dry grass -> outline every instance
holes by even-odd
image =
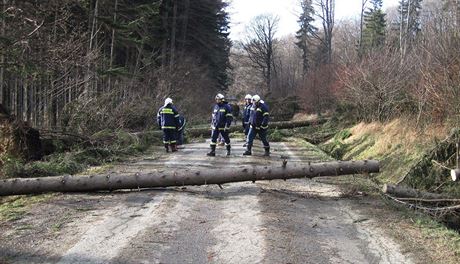
[[[446,126],[438,125],[430,126],[422,130],[417,128],[413,121],[406,119],[396,119],[388,123],[372,122],[374,123],[361,123],[351,128],[352,136],[343,142],[347,144],[351,144],[367,135],[373,135],[375,141],[373,147],[367,151],[375,156],[383,155],[396,146],[402,149],[406,155],[413,155],[413,150],[423,146],[430,145],[435,139],[439,140],[445,138],[449,131]]]
[[[415,122],[409,119],[401,118],[385,123],[378,122],[366,123],[360,123],[347,130],[340,131],[336,137],[323,144],[325,150],[341,154],[338,158],[346,160],[376,159],[381,161],[382,172],[376,177],[382,182],[396,182],[408,172],[411,167],[417,163],[424,154],[435,146],[437,141],[443,140],[448,134],[449,130],[447,126],[437,125],[432,125],[423,129],[417,128]],[[350,135],[343,138],[339,135]]]

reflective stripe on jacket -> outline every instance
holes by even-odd
[[[268,128],[269,116],[268,106],[267,105],[263,103],[259,103],[259,105],[253,104],[251,107],[250,117],[249,122],[252,127],[258,129],[266,129]]]
[[[224,102],[220,104],[216,104],[213,109],[211,125],[213,129],[220,128],[229,128],[233,119],[232,110],[231,106],[228,103]]]
[[[157,122],[159,126],[163,129],[175,129],[179,127],[179,116],[180,116],[177,110],[173,105],[169,104],[166,106],[164,106],[160,108],[157,114]]]

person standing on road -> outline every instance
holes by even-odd
[[[164,105],[159,110],[157,114],[157,122],[159,126],[163,131],[163,141],[166,151],[169,152],[169,146],[172,152],[177,152],[176,143],[176,132],[179,127],[179,118],[180,116],[177,110],[173,105],[173,101],[171,98],[167,98],[164,103]]]
[[[249,94],[248,93],[245,97],[245,106],[243,110],[242,123],[244,133],[245,137],[245,142],[243,146],[244,147],[248,146],[247,145],[246,142],[250,127],[249,120],[251,111],[252,103],[252,96]]]
[[[184,144],[184,135],[186,124],[186,120],[181,114],[179,117],[178,123],[179,121],[179,127],[177,130],[176,134],[177,144],[175,145],[180,146]]]
[[[244,156],[252,155],[252,150],[253,142],[257,134],[258,134],[263,144],[265,152],[264,156],[270,156],[270,147],[269,143],[267,139],[267,132],[268,128],[269,116],[268,106],[264,103],[262,103],[260,96],[254,95],[252,98],[252,105],[250,111],[250,116],[249,121],[250,127],[248,135],[246,150],[243,154]]]
[[[206,156],[216,156],[215,152],[218,138],[219,134],[222,135],[223,139],[224,139],[227,151],[227,156],[230,156],[231,152],[231,148],[229,134],[231,124],[233,119],[231,106],[224,101],[225,97],[221,94],[217,94],[215,98],[216,103],[213,109],[211,126],[212,130],[211,139],[211,145],[210,143],[211,151]]]

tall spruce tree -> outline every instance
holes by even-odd
[[[314,13],[315,13],[313,5],[312,0],[302,0],[301,3],[302,12],[299,18],[298,22],[300,29],[296,32],[296,36],[297,40],[296,45],[302,50],[303,72],[305,75],[310,68],[310,57],[313,51],[312,47],[314,42],[312,41],[315,37],[318,29],[313,25],[314,20]]]
[[[385,14],[382,10],[383,0],[371,0],[370,3],[372,6],[365,12],[364,17],[363,43],[362,47],[366,50],[382,47],[385,43],[385,39],[386,23]]]

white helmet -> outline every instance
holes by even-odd
[[[255,95],[252,97],[252,101],[255,102],[259,102],[261,99],[259,95]]]
[[[245,97],[245,100],[251,100],[252,98],[253,97],[249,94],[248,93]]]
[[[166,105],[171,104],[173,103],[173,100],[170,98],[166,98],[164,104],[164,106],[168,106]]]
[[[220,94],[218,94],[215,96],[215,100],[223,100],[225,98],[224,95],[223,95],[219,93]]]

